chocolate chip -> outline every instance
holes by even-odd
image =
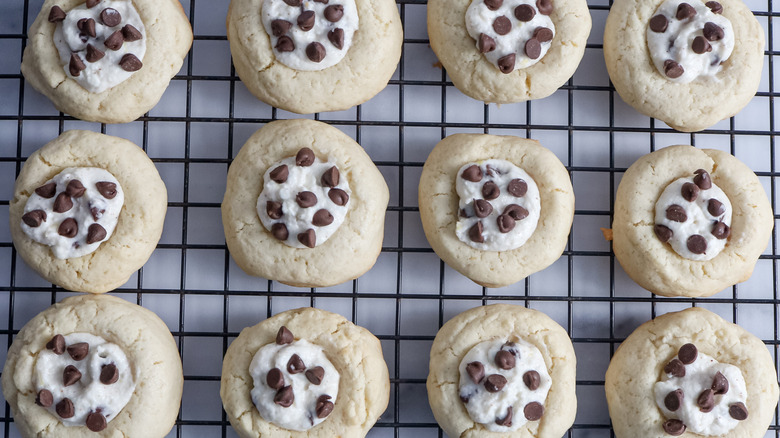
[[[119,373],[118,369],[115,364],[111,363],[112,364],[103,365],[101,369],[100,377],[99,378],[100,382],[106,385],[109,385],[117,382],[119,378]]]
[[[659,33],[663,33],[667,30],[668,26],[668,20],[666,16],[661,14],[654,16],[650,19],[649,24],[650,29],[654,32]]]
[[[484,3],[487,8],[492,11],[494,11],[501,7],[503,4],[503,0],[485,0]]]
[[[496,222],[497,222],[498,230],[502,233],[507,233],[514,229],[516,225],[516,221],[510,215],[506,214],[502,214],[497,217]]]
[[[475,214],[478,218],[484,218],[490,215],[493,211],[493,207],[488,201],[481,199],[475,199],[473,202],[473,206]]]
[[[470,240],[476,243],[484,243],[484,236],[482,235],[483,231],[483,225],[481,221],[476,223],[469,229],[468,234]]]
[[[507,412],[504,418],[497,418],[495,421],[496,424],[502,426],[508,427],[512,426],[513,409],[514,408],[510,405],[507,410]]]
[[[60,22],[64,20],[67,15],[61,7],[55,5],[51,9],[48,17],[48,21],[52,23]]]
[[[700,190],[698,186],[689,182],[687,182],[682,185],[681,190],[681,194],[683,198],[687,201],[692,202],[697,198]]]
[[[100,209],[96,207],[92,207],[90,210],[91,215],[94,220],[97,221],[102,217],[105,212],[105,209]]]
[[[465,395],[460,394],[459,396],[460,400],[464,403],[468,403],[470,399],[471,398]]]
[[[696,360],[698,355],[698,351],[695,345],[690,343],[684,345],[679,349],[678,353],[678,357],[681,362],[686,365],[692,364]]]
[[[516,59],[516,55],[513,53],[502,57],[498,59],[497,63],[500,71],[505,74],[509,74],[514,70]]]
[[[315,407],[315,411],[318,418],[325,418],[331,414],[334,408],[334,404],[330,401],[331,397],[327,395],[323,395],[318,398]]]
[[[673,235],[673,231],[669,228],[663,225],[657,224],[654,227],[654,232],[658,239],[665,243],[670,240]]]
[[[57,213],[63,213],[69,211],[73,207],[73,203],[71,197],[65,192],[61,192],[57,197],[54,202],[53,211]]]
[[[319,366],[306,370],[305,375],[307,379],[310,382],[315,385],[320,385],[323,379],[325,371],[322,366]]]
[[[107,426],[107,421],[105,417],[99,412],[92,412],[87,415],[86,421],[86,425],[88,429],[94,432],[98,432],[104,430]]]
[[[510,181],[507,186],[507,191],[511,194],[516,197],[523,197],[527,192],[527,184],[524,180],[517,178]]]
[[[685,365],[683,363],[680,359],[675,358],[668,363],[664,368],[664,372],[671,375],[675,377],[685,377],[686,373]]]
[[[286,367],[287,371],[291,374],[297,374],[301,373],[305,371],[306,367],[302,359],[297,354],[293,354],[288,361]]]
[[[286,20],[276,19],[271,22],[272,36],[279,37],[286,34],[292,28],[292,23]]]
[[[485,376],[484,365],[480,362],[476,361],[469,363],[466,367],[466,371],[473,383],[478,384],[482,381]]]
[[[143,36],[139,30],[133,26],[127,23],[121,30],[124,41],[128,42],[132,42],[137,41],[143,38]]]
[[[134,72],[139,70],[143,67],[143,63],[134,55],[129,53],[123,56],[120,61],[119,64],[122,69],[129,72]]]
[[[66,187],[65,193],[74,198],[78,198],[82,196],[86,192],[86,188],[83,185],[79,180],[71,180]]]
[[[504,370],[509,370],[515,367],[516,361],[515,355],[508,351],[504,350],[499,350],[496,354],[494,359],[497,367]]]
[[[276,47],[274,48],[280,52],[291,52],[295,50],[295,45],[292,39],[288,36],[281,36],[277,41]]]
[[[721,27],[716,24],[712,22],[706,22],[703,29],[703,34],[706,39],[710,41],[716,41],[720,40],[724,38],[724,31]]]
[[[310,166],[314,163],[315,159],[315,154],[310,148],[304,147],[297,152],[295,161],[297,166],[306,167]]]
[[[536,12],[532,6],[525,4],[521,4],[514,9],[514,15],[519,21],[523,22],[527,22],[532,20],[536,14]]]
[[[117,30],[104,40],[104,45],[107,49],[115,51],[119,50],[122,46],[124,44],[125,38],[122,31]]]
[[[266,377],[266,382],[269,387],[275,390],[279,390],[279,389],[284,387],[284,379],[282,371],[278,368],[272,368],[268,373]]]
[[[302,208],[308,208],[313,206],[317,204],[317,199],[316,195],[312,192],[306,191],[302,191],[304,192],[299,192],[296,196],[296,201],[298,205]]]
[[[91,63],[97,62],[105,56],[105,53],[95,48],[93,45],[89,44],[87,46],[86,60]]]
[[[690,4],[686,3],[682,3],[678,5],[676,13],[676,18],[679,20],[684,20],[692,17],[696,15],[696,10]]]
[[[468,218],[471,217],[465,209],[460,209],[459,216],[464,218]]]
[[[292,386],[285,386],[277,391],[274,397],[274,403],[285,408],[289,407],[293,404],[294,400],[294,395],[293,391]]]
[[[669,392],[664,399],[664,405],[669,411],[674,412],[678,410],[681,406],[682,401],[684,396],[682,389],[677,389],[677,390]]]
[[[82,374],[74,365],[69,365],[64,368],[63,374],[63,385],[66,387],[70,386],[78,382],[81,378]]]
[[[301,6],[302,2],[301,0],[283,0],[286,4],[292,7],[297,7]]]
[[[702,36],[697,36],[694,40],[692,44],[692,49],[695,53],[699,54],[703,54],[712,51],[712,47],[708,41]]]
[[[541,382],[541,378],[539,373],[534,370],[526,372],[523,376],[523,381],[527,388],[533,391],[539,388]]]
[[[719,221],[714,224],[712,228],[711,233],[716,238],[721,240],[726,239],[730,236],[730,227],[724,223]]]
[[[663,430],[668,434],[673,436],[677,436],[681,435],[686,431],[686,427],[682,421],[675,419],[670,419],[663,423]]]
[[[331,187],[332,188],[338,185],[340,181],[340,172],[336,166],[333,166],[324,172],[321,178],[321,182],[323,186]]]
[[[671,221],[678,222],[682,223],[687,221],[687,215],[684,208],[681,205],[673,204],[666,209],[666,218]]]
[[[87,19],[82,19],[78,21],[77,26],[80,30],[92,38],[96,38],[97,34],[96,33],[96,24],[95,19],[89,18]]]
[[[80,72],[86,69],[86,66],[79,56],[77,54],[73,53],[71,56],[69,64],[69,71],[72,76],[77,77],[80,75]]]
[[[75,237],[78,232],[78,224],[76,220],[72,218],[68,218],[62,221],[58,229],[58,234],[64,237],[71,238]]]
[[[539,41],[533,38],[527,40],[525,44],[524,50],[527,57],[531,59],[538,59],[541,54],[541,45]]]
[[[707,190],[712,187],[712,183],[711,178],[708,172],[703,169],[699,169],[695,171],[694,182],[699,188],[703,190]]]
[[[92,8],[98,5],[101,1],[102,0],[87,0],[86,3],[87,8]]]
[[[724,204],[716,199],[713,198],[708,201],[708,211],[712,216],[717,217],[725,213],[726,210]]]
[[[289,174],[289,170],[287,166],[283,164],[277,167],[270,172],[269,176],[271,180],[277,183],[281,184],[287,181]]]
[[[343,49],[344,43],[344,32],[342,28],[337,28],[328,32],[327,36],[329,41],[339,50]]]
[[[532,421],[536,421],[542,418],[544,411],[544,407],[540,403],[536,402],[532,402],[527,404],[524,408],[524,415],[527,420]]]
[[[483,33],[481,33],[478,40],[478,48],[481,53],[488,53],[494,51],[496,48],[496,44],[495,40],[491,37]]]
[[[342,206],[346,205],[349,199],[349,196],[344,190],[336,188],[332,188],[334,189],[329,190],[328,195],[332,202],[338,206]]]
[[[332,5],[326,7],[324,11],[324,15],[327,20],[334,23],[339,21],[343,17],[344,13],[343,6],[341,5]]]
[[[462,172],[461,177],[466,180],[472,182],[479,182],[483,177],[483,173],[479,166],[475,165],[471,165]]]
[[[553,10],[553,4],[552,0],[537,0],[536,3],[537,8],[542,15],[550,15]]]
[[[722,395],[727,393],[729,389],[729,383],[727,379],[721,372],[717,372],[713,379],[713,382],[711,388],[714,392],[715,395]]]
[[[47,408],[53,405],[53,395],[49,390],[43,389],[38,392],[36,398],[35,403],[40,406]]]
[[[62,418],[65,419],[73,417],[75,415],[75,411],[74,406],[71,400],[67,398],[63,398],[60,402],[56,404],[55,409],[56,413]]]
[[[687,239],[686,243],[688,250],[695,254],[705,254],[707,247],[707,243],[705,238],[700,235],[696,234],[691,236]]]
[[[86,240],[86,244],[91,244],[102,241],[107,237],[107,233],[104,227],[99,224],[91,224],[88,228],[88,232]]]
[[[85,342],[73,344],[67,347],[67,351],[73,360],[78,361],[82,360],[86,357],[89,352],[89,344]]]
[[[484,385],[488,392],[494,393],[502,390],[507,383],[507,379],[503,375],[497,374],[493,374],[486,377]]]
[[[715,1],[709,1],[704,4],[715,14],[721,14],[723,10],[722,6],[719,2]]]
[[[332,215],[328,210],[324,209],[319,209],[314,215],[312,220],[312,224],[319,227],[329,226],[334,221],[334,217]]]
[[[282,207],[282,203],[268,200],[266,204],[266,212],[270,219],[280,219],[283,215]]]
[[[43,198],[48,199],[53,198],[56,193],[56,183],[51,182],[35,189],[35,193]]]
[[[324,46],[320,43],[315,41],[309,44],[306,48],[306,54],[309,60],[313,62],[319,63],[325,58],[326,54],[326,50]]]
[[[22,221],[30,227],[35,228],[39,227],[42,223],[46,221],[47,215],[44,210],[35,210],[25,213],[22,217]]]
[[[121,14],[115,9],[111,8],[105,8],[100,14],[100,18],[104,25],[109,26],[107,27],[112,27],[116,26],[120,24],[122,20]]]
[[[304,31],[308,31],[312,29],[314,25],[315,21],[315,15],[314,11],[308,10],[310,11],[304,11],[299,15],[297,19],[297,23],[300,29]]]
[[[741,402],[737,402],[729,406],[729,413],[731,417],[739,421],[747,420],[748,416],[748,411],[745,405]]]
[[[46,344],[46,348],[53,351],[52,352],[57,355],[60,355],[64,353],[66,346],[65,340],[63,335],[57,334]]]
[[[495,32],[499,35],[504,35],[508,34],[511,30],[512,26],[511,21],[507,17],[502,15],[496,18],[493,23],[492,26]]]
[[[500,190],[497,184],[492,181],[487,181],[483,186],[481,191],[483,196],[486,200],[492,200],[498,198],[500,194]]]
[[[300,243],[309,248],[314,248],[316,245],[316,232],[312,229],[307,229],[306,231],[297,235],[297,238]]]
[[[684,72],[684,68],[678,63],[672,60],[666,60],[664,63],[664,72],[666,76],[673,79],[681,76]]]
[[[507,215],[516,221],[519,221],[527,217],[529,214],[528,210],[521,206],[516,204],[509,204],[504,210],[503,214]]]
[[[294,337],[290,330],[285,326],[281,326],[277,333],[275,341],[277,345],[286,345],[290,344],[294,341]]]
[[[697,404],[702,412],[706,413],[712,411],[715,405],[714,397],[714,393],[712,389],[705,389],[699,396],[697,400]]]

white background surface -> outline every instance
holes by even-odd
[[[550,97],[529,103],[488,107],[461,94],[444,78],[428,45],[424,0],[399,0],[406,33],[403,60],[388,88],[358,109],[317,115],[357,139],[375,160],[392,190],[383,251],[375,268],[355,282],[316,291],[294,288],[247,276],[232,262],[225,248],[219,210],[229,163],[249,136],[270,119],[302,117],[273,109],[255,99],[232,73],[224,26],[228,0],[184,0],[196,37],[191,55],[157,107],[138,122],[115,126],[86,123],[61,116],[47,100],[22,81],[19,68],[25,34],[43,0],[1,0],[0,11],[0,345],[9,346],[13,335],[35,314],[69,294],[46,283],[15,255],[6,223],[14,179],[24,158],[66,129],[89,129],[126,138],[144,146],[166,182],[170,202],[163,239],[147,265],[115,294],[154,310],[175,334],[181,348],[186,379],[180,419],[170,436],[201,437],[235,436],[223,414],[218,392],[223,351],[241,329],[287,309],[310,305],[337,312],[366,327],[381,338],[392,381],[391,405],[369,437],[436,437],[440,434],[428,406],[424,384],[430,345],[439,325],[459,312],[486,302],[508,301],[545,311],[571,333],[577,354],[579,411],[571,437],[611,437],[603,384],[604,375],[612,350],[640,324],[659,314],[692,306],[693,300],[654,297],[629,280],[613,257],[598,227],[609,227],[613,194],[625,168],[653,148],[685,143],[733,152],[757,172],[776,207],[773,78],[772,0],[748,0],[767,33],[768,49],[759,95],[739,115],[697,135],[676,133],[661,122],[639,115],[611,90],[600,47],[608,6],[607,0],[590,0],[593,28],[584,59],[570,83]],[[503,289],[483,289],[444,265],[429,248],[420,225],[416,193],[422,164],[433,146],[444,136],[459,132],[485,132],[535,138],[556,153],[571,171],[576,195],[576,213],[569,247],[557,263],[524,281]],[[777,283],[775,236],[750,281],[695,303],[743,326],[765,341],[777,359]],[[0,415],[0,436],[17,436],[7,405]],[[4,361],[7,348],[0,348],[0,362]],[[767,436],[776,437],[776,422]]]

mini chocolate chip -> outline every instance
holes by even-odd
[[[523,376],[523,381],[527,388],[533,391],[539,388],[541,382],[541,378],[539,373],[534,370],[525,372]]]
[[[310,148],[304,147],[297,152],[295,161],[297,166],[306,167],[310,166],[314,163],[315,159],[315,154]]]
[[[553,1],[551,0],[537,0],[536,2],[537,10],[538,8],[540,14],[545,15],[550,15],[553,10]]]
[[[492,181],[487,181],[483,186],[481,191],[483,196],[486,200],[492,200],[498,198],[500,194],[500,190],[497,184]]]
[[[294,395],[293,391],[292,386],[285,386],[277,391],[274,397],[274,403],[285,408],[289,407],[293,404],[294,400]]]
[[[71,238],[75,237],[78,232],[78,224],[76,220],[72,218],[68,218],[61,222],[58,228],[58,234],[64,237]]]
[[[699,54],[703,54],[712,51],[712,47],[708,41],[702,36],[696,36],[692,44],[692,49],[695,53]]]
[[[275,49],[281,52],[291,52],[295,50],[295,45],[293,41],[290,37],[285,35],[278,38]]]
[[[684,395],[682,389],[677,389],[677,390],[669,392],[664,399],[664,405],[669,411],[674,412],[678,410],[681,406]]]
[[[524,220],[529,214],[528,210],[521,206],[516,204],[509,204],[504,210],[503,214],[509,216],[516,221]]]
[[[484,0],[485,5],[489,10],[494,11],[501,7],[503,4],[503,0]]]
[[[544,406],[537,402],[532,402],[527,404],[524,408],[524,415],[527,420],[532,421],[536,421],[542,418],[544,411]]]
[[[92,207],[90,210],[91,215],[94,220],[97,221],[102,217],[105,212],[105,209],[100,209],[96,207]]]
[[[344,30],[341,28],[337,28],[328,32],[327,36],[329,41],[339,50],[343,49],[345,37],[344,36]]]
[[[63,213],[69,211],[73,207],[73,203],[71,197],[65,192],[61,192],[57,197],[54,202],[53,211],[57,213]]]
[[[107,426],[107,421],[105,417],[102,413],[98,412],[92,412],[87,415],[86,421],[86,425],[88,429],[94,432],[98,432],[104,430]]]
[[[104,25],[109,27],[113,27],[118,25],[122,22],[122,17],[120,13],[116,9],[110,8],[105,8],[100,14],[100,18]]]
[[[315,21],[315,15],[314,11],[308,10],[310,11],[304,11],[299,15],[297,19],[297,23],[300,29],[304,31],[308,31],[312,29],[314,25]]]
[[[139,70],[143,67],[143,63],[135,55],[128,53],[123,56],[120,61],[119,64],[122,69],[129,72],[134,72]]]
[[[57,334],[46,344],[46,348],[53,351],[52,352],[57,355],[60,355],[64,353],[66,346],[65,340],[63,335]]]
[[[694,172],[695,176],[694,177],[694,182],[699,188],[703,190],[707,190],[712,187],[712,183],[711,178],[708,172],[703,169],[699,169]]]
[[[697,400],[697,404],[699,407],[701,412],[705,412],[706,413],[712,411],[715,405],[714,397],[714,393],[712,389],[705,389],[699,396]]]
[[[668,26],[668,20],[666,16],[660,14],[652,17],[649,22],[649,26],[652,31],[658,33],[663,33],[667,30]]]
[[[548,42],[552,40],[554,36],[552,30],[548,28],[544,27],[537,27],[534,31],[532,38],[537,40],[541,43]]]
[[[290,344],[294,341],[294,337],[291,331],[285,326],[281,326],[277,333],[275,341],[277,345],[285,345]]]
[[[87,8],[92,8],[98,5],[101,1],[102,0],[87,0],[86,3]]]
[[[327,395],[321,395],[317,400],[315,407],[315,411],[318,418],[325,418],[331,414],[334,408],[334,404],[330,400],[331,397]]]
[[[44,210],[35,210],[25,213],[22,217],[22,221],[30,227],[35,228],[39,227],[42,223],[46,221],[47,215]]]
[[[492,26],[495,32],[499,35],[506,35],[511,31],[512,27],[511,21],[507,17],[502,15],[496,18],[493,23]]]
[[[686,373],[685,365],[683,363],[680,359],[675,358],[668,363],[664,368],[664,372],[675,377],[685,377]]]
[[[109,385],[117,382],[119,378],[119,373],[118,369],[115,364],[111,363],[111,364],[104,365],[101,367],[101,371],[99,379],[102,384]]]
[[[507,383],[507,379],[503,375],[497,374],[493,374],[486,377],[484,385],[488,392],[494,393],[502,390]]]
[[[478,40],[478,48],[481,53],[488,53],[494,51],[496,48],[496,44],[495,40],[491,37],[483,33],[481,33]]]
[[[682,185],[681,192],[682,197],[687,201],[692,202],[697,199],[700,190],[698,186],[689,182],[687,182]]]
[[[466,180],[472,182],[479,182],[483,177],[483,173],[479,166],[475,165],[471,165],[462,172],[461,177]]]
[[[85,193],[86,189],[83,185],[79,180],[71,180],[66,187],[65,193],[74,198],[79,198]]]
[[[286,4],[292,7],[297,7],[301,6],[302,2],[301,0],[283,0]]]
[[[527,56],[531,59],[537,59],[541,54],[541,45],[539,41],[533,38],[527,40],[524,49]]]
[[[332,166],[332,167],[325,171],[322,176],[321,181],[322,185],[332,188],[338,185],[340,181],[340,172],[336,166]]]
[[[478,384],[485,378],[484,365],[480,362],[476,361],[469,363],[466,367],[466,371],[473,383]]]
[[[459,216],[464,218],[468,218],[471,217],[465,209],[460,209]]]
[[[514,408],[510,405],[507,410],[507,412],[504,418],[497,418],[495,421],[496,424],[502,426],[508,427],[512,426],[513,409]]]
[[[692,17],[696,15],[696,10],[690,4],[686,3],[682,3],[678,5],[676,13],[676,18],[679,20],[684,20]]]
[[[723,239],[727,239],[730,235],[730,227],[723,222],[719,221],[712,226],[711,234],[718,239],[722,240]]]
[[[82,27],[78,28],[83,32],[92,38],[96,38],[97,34],[96,33],[96,24],[95,19],[89,18],[85,19],[79,20],[79,23],[82,23]]]
[[[501,233],[507,233],[513,230],[516,225],[516,221],[510,215],[506,214],[502,214],[497,217],[496,221],[498,229]]]
[[[38,393],[36,397],[35,403],[40,406],[47,408],[53,405],[53,396],[50,391],[46,389],[41,389]]]
[[[476,217],[480,218],[484,218],[490,215],[493,210],[493,206],[488,201],[481,199],[475,199],[473,202],[473,206],[475,213]]]
[[[349,200],[349,196],[343,189],[334,188],[329,190],[328,195],[331,201],[338,206],[342,206],[346,205]]]
[[[665,61],[663,66],[665,75],[670,78],[674,79],[680,77],[684,72],[684,68],[678,63],[670,59]]]
[[[527,22],[532,20],[536,14],[536,12],[532,6],[525,4],[521,4],[514,9],[514,15],[519,21],[523,22]]]
[[[124,41],[128,42],[132,42],[137,41],[143,38],[143,36],[139,30],[133,26],[127,23],[121,30]]]
[[[729,406],[729,415],[733,418],[739,421],[747,420],[748,416],[748,411],[745,405],[741,402],[737,402]]]
[[[679,349],[678,353],[678,357],[681,362],[686,365],[692,364],[696,360],[698,355],[698,351],[695,345],[690,343],[684,345]]]
[[[334,217],[332,215],[328,210],[324,209],[320,209],[313,215],[312,224],[318,227],[322,227],[330,225],[334,221]]]
[[[509,370],[515,367],[516,361],[515,355],[510,352],[506,350],[499,350],[496,354],[494,360],[498,368],[505,370]]]
[[[77,77],[80,75],[80,72],[86,69],[86,66],[79,56],[77,54],[73,53],[71,56],[69,64],[69,71],[72,76]]]
[[[497,64],[499,69],[502,73],[507,74],[511,73],[514,69],[516,60],[516,54],[512,53],[502,57],[498,59]]]
[[[314,248],[316,245],[316,232],[312,229],[307,229],[306,231],[297,235],[297,238],[300,243],[309,248]]]
[[[81,378],[82,374],[74,365],[69,365],[64,368],[63,374],[63,385],[66,387],[70,386],[78,382]]]
[[[113,32],[110,36],[105,39],[104,44],[105,47],[110,50],[116,51],[120,49],[124,43],[125,39],[122,31],[116,30],[118,31]]]
[[[75,415],[75,411],[74,406],[71,400],[67,398],[63,398],[60,402],[56,404],[55,409],[56,413],[62,418],[65,419],[73,417]]]
[[[681,205],[673,204],[666,209],[666,218],[671,221],[678,222],[682,223],[687,221],[687,215],[684,208]]]
[[[95,48],[93,45],[89,44],[87,46],[86,60],[91,63],[97,62],[105,56],[105,53]]]
[[[271,22],[272,36],[279,37],[286,34],[292,28],[292,23],[286,20],[276,19]]]
[[[673,231],[669,228],[663,225],[657,224],[654,227],[654,232],[658,239],[665,243],[670,240],[673,235]]]
[[[266,204],[266,212],[269,218],[274,219],[279,219],[283,216],[282,203],[268,200]]]
[[[80,361],[84,359],[88,355],[89,351],[89,344],[85,342],[73,344],[67,347],[67,351],[71,358],[76,361]]]
[[[470,399],[471,398],[466,395],[459,394],[459,396],[460,400],[464,403],[468,403]]]
[[[700,235],[696,234],[691,236],[687,239],[686,243],[688,250],[695,254],[702,254],[706,253],[707,245],[706,239]]]
[[[308,208],[313,206],[317,204],[317,199],[316,195],[312,192],[306,191],[302,191],[304,192],[299,192],[296,196],[296,201],[298,205],[302,208]]]
[[[308,381],[315,385],[320,385],[323,379],[325,371],[323,367],[318,366],[313,368],[306,370],[305,375]]]
[[[715,1],[709,1],[704,4],[715,14],[721,14],[723,10],[722,6],[719,2]]]
[[[507,190],[510,194],[516,197],[523,197],[527,192],[527,184],[524,180],[517,178],[512,180],[508,183]]]
[[[712,216],[717,217],[725,213],[726,210],[724,204],[716,199],[713,198],[708,201],[708,211]]]
[[[325,18],[329,21],[334,23],[339,21],[343,17],[344,13],[343,6],[341,5],[330,5],[325,8],[324,13]]]
[[[67,15],[61,7],[55,5],[51,9],[48,17],[48,21],[52,23],[60,22],[64,20]]]
[[[284,387],[284,382],[285,384],[284,377],[282,371],[278,368],[272,368],[268,373],[266,377],[266,382],[268,386],[272,389],[277,390]]]
[[[481,221],[476,223],[469,229],[468,234],[470,240],[476,243],[484,243],[484,236],[482,235],[483,231],[483,225]]]
[[[325,58],[326,54],[326,50],[324,46],[320,43],[315,41],[309,44],[306,48],[306,54],[309,60],[313,62],[319,63]]]
[[[35,189],[35,193],[40,196],[46,199],[53,198],[56,193],[56,183],[51,182]]]
[[[713,379],[713,382],[711,388],[714,392],[715,395],[722,395],[727,393],[729,389],[729,383],[727,379],[721,372],[717,372]]]
[[[670,419],[663,423],[663,430],[668,434],[673,436],[677,436],[681,435],[686,431],[686,427],[682,421],[675,419]]]
[[[102,241],[107,237],[107,233],[104,227],[96,223],[89,226],[86,241],[87,244],[91,244]]]
[[[710,41],[716,41],[720,40],[724,38],[724,31],[721,27],[716,24],[712,22],[706,22],[703,29],[703,34],[706,39]]]
[[[305,371],[306,367],[303,361],[299,355],[293,354],[288,361],[286,368],[290,374],[297,374]]]
[[[268,174],[272,181],[281,184],[287,181],[289,174],[289,170],[287,166],[283,164],[277,167]]]

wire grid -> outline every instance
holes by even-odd
[[[376,267],[358,280],[328,289],[300,289],[246,276],[229,258],[218,213],[228,165],[249,135],[271,119],[301,117],[260,104],[245,89],[233,70],[223,25],[228,0],[182,0],[195,32],[194,48],[158,106],[136,122],[119,126],[84,123],[56,112],[46,100],[27,85],[18,70],[29,27],[43,0],[3,0],[0,6],[0,222],[7,222],[14,180],[28,155],[66,129],[90,129],[131,139],[149,153],[168,186],[170,204],[163,238],[149,263],[115,294],[156,311],[172,330],[182,354],[185,377],[184,400],[171,437],[236,437],[221,407],[218,393],[222,354],[241,329],[283,310],[308,305],[335,311],[372,330],[382,342],[391,377],[391,403],[369,437],[443,437],[428,407],[425,386],[430,346],[438,328],[456,313],[481,304],[510,301],[546,312],[568,330],[578,355],[578,416],[567,437],[612,437],[603,388],[605,369],[617,345],[641,323],[663,313],[699,305],[741,324],[764,340],[777,363],[778,351],[777,235],[776,231],[751,280],[707,299],[657,298],[633,283],[620,268],[598,228],[610,226],[615,191],[624,170],[639,156],[669,144],[689,144],[726,149],[756,170],[776,210],[776,165],[775,142],[773,18],[778,16],[771,1],[748,1],[768,35],[764,76],[758,95],[742,113],[699,134],[679,134],[661,122],[641,116],[622,102],[608,81],[602,54],[602,30],[609,8],[608,0],[589,0],[594,25],[582,64],[572,79],[549,99],[500,107],[483,105],[461,95],[435,63],[425,31],[425,0],[397,0],[405,29],[404,56],[388,88],[370,102],[347,111],[312,116],[344,130],[365,147],[387,179],[391,190],[383,249]],[[506,133],[540,140],[568,166],[577,197],[574,224],[564,256],[549,268],[505,289],[486,289],[473,284],[440,261],[425,241],[419,221],[416,191],[423,161],[438,140],[456,132]],[[0,228],[0,341],[9,346],[18,330],[38,312],[72,293],[45,283],[15,254],[7,227]],[[0,418],[4,437],[18,436],[7,402]],[[765,436],[779,436],[777,419]]]

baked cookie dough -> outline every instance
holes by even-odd
[[[488,287],[502,287],[516,282],[548,266],[560,257],[566,245],[574,214],[574,195],[568,173],[556,156],[536,141],[517,137],[480,134],[456,134],[443,139],[432,151],[425,163],[419,185],[419,206],[424,231],[432,248],[447,264],[479,284]]]
[[[235,431],[241,438],[278,437],[364,437],[386,408],[389,400],[389,376],[379,340],[367,330],[351,323],[340,315],[313,308],[301,308],[281,313],[252,327],[245,328],[228,349],[224,358],[220,393],[225,411]]]
[[[429,402],[439,424],[450,437],[475,438],[490,435],[517,438],[560,438],[574,422],[577,403],[575,393],[576,358],[572,344],[565,330],[543,313],[516,305],[496,304],[472,309],[455,316],[438,331],[431,349],[430,368],[427,383]]]
[[[26,263],[48,281],[69,290],[96,293],[111,291],[124,284],[132,274],[144,265],[156,247],[161,235],[167,206],[167,191],[154,165],[141,148],[126,140],[89,131],[67,131],[31,155],[27,160],[16,181],[13,198],[10,203],[10,229],[15,247]]]
[[[83,120],[104,123],[125,123],[135,120],[155,106],[162,96],[170,80],[180,69],[184,58],[191,47],[193,36],[189,22],[178,0],[87,0],[46,0],[41,10],[29,31],[30,39],[24,53],[21,70],[26,80],[37,90],[49,98],[57,109]]]
[[[236,263],[249,274],[300,287],[326,287],[357,278],[373,266],[381,250],[384,226],[384,215],[389,201],[389,191],[382,175],[362,148],[346,134],[324,123],[305,119],[271,122],[255,133],[242,148],[229,169],[227,187],[222,206],[222,216],[227,244]]]
[[[118,298],[106,295],[79,295],[67,298],[43,311],[26,324],[17,335],[8,352],[2,375],[3,393],[14,414],[14,422],[23,436],[89,437],[94,436],[126,436],[163,437],[170,431],[178,414],[183,385],[182,365],[175,342],[166,326],[153,312]]]
[[[604,54],[609,75],[616,89],[624,101],[645,115],[659,119],[678,130],[688,132],[700,131],[739,112],[754,96],[759,86],[764,56],[764,33],[762,27],[746,5],[740,0],[707,1],[703,0],[617,0],[613,4],[607,19],[604,35]]]
[[[774,361],[763,342],[745,330],[702,308],[690,308],[683,311],[663,315],[640,326],[621,344],[611,361],[606,374],[605,388],[614,432],[618,438],[640,437],[653,438],[666,438],[672,436],[727,436],[731,438],[763,437],[772,420],[779,393]]]
[[[756,262],[768,243],[774,223],[770,203],[758,178],[745,164],[726,152],[681,145],[664,148],[642,157],[625,172],[618,188],[614,207],[613,236],[613,250],[623,269],[642,287],[656,294],[668,296],[706,297],[749,278]],[[668,190],[672,190],[672,197],[661,195]],[[723,221],[730,215],[730,224]]]
[[[591,19],[586,0],[430,0],[427,7],[427,24],[431,46],[456,87],[464,94],[487,103],[512,103],[542,98],[551,95],[573,75],[584,53],[591,28]]]
[[[260,100],[275,107],[301,114],[328,111],[344,110],[369,100],[385,87],[393,74],[400,59],[403,37],[401,22],[396,3],[391,0],[344,0],[325,2],[314,0],[232,0],[228,11],[227,32],[236,72],[250,91]]]

